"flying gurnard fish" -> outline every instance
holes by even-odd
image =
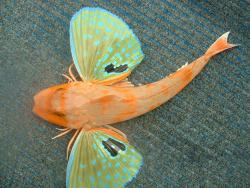
[[[204,55],[191,63],[185,65],[175,72],[159,81],[141,86],[135,86],[126,79],[131,72],[142,60],[144,56],[138,39],[124,21],[106,10],[99,8],[83,8],[72,17],[70,24],[70,45],[74,64],[81,80],[77,80],[71,69],[73,64],[69,68],[69,76],[63,75],[68,79],[68,83],[54,86],[43,90],[34,96],[34,113],[46,120],[57,125],[64,127],[58,137],[75,130],[74,134],[68,145],[67,152],[67,156],[72,146],[67,167],[66,180],[66,187],[70,188],[115,187],[123,187],[136,176],[142,164],[142,156],[129,144],[125,134],[110,125],[115,123],[120,122],[139,116],[152,110],[164,103],[181,91],[203,68],[208,62],[211,57],[225,50],[237,46],[227,42],[229,32],[224,34],[214,42]]]

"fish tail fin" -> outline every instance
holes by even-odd
[[[228,43],[228,36],[230,32],[227,32],[225,33],[221,36],[210,46],[205,54],[205,55],[208,59],[217,54],[224,51],[225,50],[232,48],[236,46],[238,46],[238,44],[232,44]]]

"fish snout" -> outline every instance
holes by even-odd
[[[48,112],[51,105],[50,102],[51,104],[51,92],[49,88],[47,89],[45,89],[37,93],[33,98],[34,103],[33,108],[33,112],[39,116],[41,116],[41,112]]]

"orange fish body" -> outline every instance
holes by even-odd
[[[144,56],[138,39],[129,27],[123,20],[104,9],[85,7],[74,14],[70,22],[70,47],[74,64],[81,81],[77,81],[71,70],[71,65],[68,72],[70,76],[64,75],[69,81],[67,84],[57,85],[41,91],[34,96],[34,105],[33,110],[35,114],[48,121],[63,127],[62,132],[54,138],[67,134],[70,131],[75,130],[67,148],[67,157],[71,149],[66,175],[66,188],[80,188],[103,187],[118,188],[123,187],[136,176],[142,164],[142,157],[128,141],[125,134],[108,125],[120,122],[139,116],[152,110],[169,100],[183,89],[188,84],[194,79],[208,62],[211,57],[225,50],[236,46],[227,42],[229,32],[223,35],[209,48],[205,54],[193,62],[183,66],[174,73],[156,82],[140,86],[135,86],[126,80],[126,79],[133,70],[142,60]]]
[[[64,127],[76,129],[82,128],[84,130],[89,130],[89,129],[124,121],[136,117],[152,110],[164,103],[181,91],[202,69],[207,63],[212,56],[225,50],[234,47],[235,45],[227,43],[228,32],[221,36],[208,50],[205,54],[193,62],[184,66],[174,73],[166,77],[159,81],[145,85],[136,87],[124,81],[112,84],[112,81],[103,83],[85,81],[78,81],[71,83],[64,84],[51,87],[40,92],[34,97],[35,104],[33,110],[37,115],[50,122]]]

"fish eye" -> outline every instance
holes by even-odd
[[[59,117],[63,118],[67,115],[65,113],[61,112],[60,112],[54,111],[56,112],[52,112],[54,116],[55,115]]]

